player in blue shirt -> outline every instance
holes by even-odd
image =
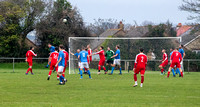
[[[73,54],[75,53],[70,52],[70,54],[77,57],[78,58],[80,51],[80,49],[77,49],[77,53]],[[80,59],[78,59],[78,62],[79,72],[80,74]]]
[[[184,71],[183,62],[184,56],[185,58],[185,53],[183,49],[183,45],[180,45],[179,48],[179,52],[181,53],[182,59],[181,64],[180,62],[181,66],[182,71]],[[177,72],[180,72],[178,68],[177,71]],[[178,76],[181,77],[181,75]],[[181,73],[179,73],[179,74],[180,74]]]
[[[49,43],[48,42],[48,46],[50,51],[49,55],[53,52],[55,52],[55,47],[53,46]],[[49,63],[44,67],[48,68],[51,62],[49,61],[48,61]],[[47,59],[49,60],[51,59]]]
[[[63,85],[64,85],[67,80],[62,76],[63,71],[65,66],[65,59],[63,49],[64,51],[64,46],[62,45],[59,46],[59,51],[58,60],[56,64],[57,67],[58,65],[58,70],[57,74],[60,78],[60,83],[58,84]]]
[[[120,60],[120,48],[119,50],[120,46],[118,45],[117,44],[116,49],[115,55],[114,55],[110,58],[115,58],[114,61],[113,65],[111,66],[113,66],[112,69],[111,73],[108,75],[112,75],[115,68],[115,65],[118,65],[120,69],[120,73],[118,74],[122,75],[121,67]]]
[[[89,56],[88,57],[88,52],[84,50],[86,49],[84,48],[82,48],[82,50],[79,54],[78,58],[79,58],[81,62],[80,65],[80,74],[81,78],[80,78],[81,80],[83,78],[82,73],[83,75],[82,71],[84,67],[88,73],[90,80],[91,78],[91,73],[90,75],[89,65],[87,61],[87,60]]]

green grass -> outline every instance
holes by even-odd
[[[103,75],[105,74],[98,75],[95,73],[92,74],[92,80],[88,79],[88,75],[84,75],[84,79],[80,80],[80,76],[77,74],[67,75],[68,82],[64,86],[57,85],[58,83],[55,73],[52,74],[50,81],[46,80],[48,73],[48,69],[33,69],[34,75],[24,75],[26,69],[16,69],[13,74],[12,69],[0,69],[0,107],[20,106],[21,107],[64,107],[68,106],[70,107],[79,106],[88,107],[92,106],[99,107],[117,107],[115,106],[122,107],[144,106],[163,107],[175,106],[184,107],[182,106],[189,107],[200,106],[200,73],[193,72],[189,73],[185,73],[184,78],[178,78],[180,77],[172,78],[174,77],[166,78],[163,76],[159,75],[159,72],[153,72],[147,71],[145,75],[144,88],[136,87],[132,87],[133,83],[133,78],[132,73],[125,73],[122,75],[113,74],[115,75]],[[138,81],[140,84],[140,76],[138,76]],[[119,73],[116,70],[115,73]]]

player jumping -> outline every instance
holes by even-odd
[[[159,65],[159,67],[161,70],[161,75],[163,75],[164,67],[168,65],[168,55],[166,53],[165,49],[162,50],[163,55],[162,64]]]
[[[116,47],[117,52],[116,50],[115,55],[110,58],[115,58],[114,61],[113,65],[111,66],[113,66],[112,69],[111,73],[108,75],[112,75],[115,68],[115,65],[118,65],[119,67],[120,73],[118,74],[122,75],[121,69],[120,58],[120,49],[118,48],[120,48],[118,44]]]
[[[107,59],[106,64],[106,69],[108,73],[108,71],[109,67],[108,67],[110,63],[112,67],[113,61],[115,59],[111,58],[114,54],[114,52],[109,48],[111,47],[107,47],[107,50],[105,55],[106,57],[106,61]]]
[[[50,60],[49,61],[50,69],[47,80],[49,80],[52,73],[52,70],[54,70],[54,67],[56,71],[58,71],[58,67],[55,67],[56,64],[58,59],[58,48],[56,47],[54,52],[51,53],[49,58]],[[57,79],[59,79],[59,77],[57,74]],[[50,64],[50,62],[51,62],[51,63]]]
[[[88,61],[88,56],[89,58],[88,53],[89,52],[85,51],[85,48],[82,48],[82,50],[79,54],[78,58],[79,58],[81,62],[80,65],[80,74],[81,78],[80,79],[84,78],[83,77],[82,75],[84,74],[82,72],[83,68],[86,68],[86,70],[88,73],[90,80],[91,78],[91,73],[90,75],[89,65],[87,61]]]
[[[59,82],[60,85],[64,85],[67,80],[62,76],[63,71],[65,66],[65,59],[63,49],[64,51],[64,46],[62,45],[59,46],[59,51],[58,60],[56,64],[56,68],[58,65],[58,70],[57,74],[60,78],[60,84]]]
[[[101,45],[99,49],[101,50],[91,55],[94,55],[99,54],[100,60],[98,66],[98,74],[102,73],[100,71],[102,66],[103,68],[103,69],[105,72],[106,75],[107,73],[105,66],[104,67],[105,61],[105,56],[103,48],[104,49],[103,45],[102,47]],[[90,54],[89,56],[91,56]]]
[[[30,49],[31,50],[27,51],[26,56],[26,60],[24,60],[28,63],[29,67],[27,70],[28,71],[24,74],[28,75],[29,70],[33,76],[32,67],[32,60],[33,56],[37,56],[38,55],[33,52],[34,51],[34,47],[30,47]]]
[[[170,73],[172,68],[174,68],[175,64],[178,70],[179,68],[181,75],[182,78],[183,76],[183,74],[180,63],[182,61],[182,57],[180,52],[178,52],[178,48],[176,48],[172,54],[170,58],[170,62],[171,64],[169,68],[167,77],[169,78]]]
[[[134,67],[133,69],[134,73],[134,78],[135,84],[132,86],[135,87],[138,85],[137,80],[137,75],[140,71],[141,77],[141,82],[140,87],[143,87],[144,77],[146,67],[147,63],[147,56],[142,52],[144,51],[141,47],[140,52],[138,55],[136,55]]]

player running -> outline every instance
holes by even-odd
[[[114,54],[113,50],[110,49],[110,47],[107,47],[107,50],[105,55],[106,57],[106,61],[107,59],[106,64],[106,69],[108,73],[109,65],[110,63],[112,67],[113,61],[115,59],[111,58]]]
[[[51,53],[49,58],[50,60],[49,61],[50,69],[47,80],[50,80],[50,77],[52,73],[52,70],[54,70],[54,67],[56,71],[58,71],[58,67],[55,67],[56,64],[58,59],[58,53],[59,55],[58,50],[58,48],[56,47],[54,52]],[[57,79],[59,79],[59,77],[57,74]],[[51,62],[51,63],[50,64],[50,62]]]
[[[77,57],[78,59],[78,64],[79,72],[80,74],[80,59],[78,58],[80,51],[80,49],[77,49],[77,53],[73,54],[75,53],[70,52],[70,54]]]
[[[79,58],[81,62],[80,65],[80,74],[81,78],[80,79],[84,78],[83,77],[82,75],[83,73],[82,72],[83,68],[86,68],[86,70],[88,73],[90,80],[91,78],[91,73],[90,75],[89,65],[87,61],[88,61],[88,56],[89,58],[88,53],[89,52],[85,51],[85,48],[83,47],[81,52],[79,54],[78,58]]]
[[[133,69],[134,73],[134,78],[135,84],[132,86],[135,87],[138,85],[137,82],[137,75],[140,71],[141,77],[141,82],[140,87],[143,87],[144,77],[146,67],[147,63],[147,56],[142,52],[144,51],[141,47],[140,52],[140,53],[136,55],[134,67]]]
[[[90,56],[94,55],[99,54],[100,60],[98,66],[98,74],[102,73],[100,71],[102,66],[104,68],[102,69],[106,72],[103,74],[107,74],[107,72],[105,66],[104,67],[105,61],[105,56],[103,48],[104,49],[103,45],[102,47],[101,45],[99,49],[101,50],[91,55],[88,56]]]
[[[67,51],[63,50],[65,59],[65,65],[62,76],[65,77],[65,72],[67,65],[67,63],[69,59],[69,55]]]
[[[112,75],[115,68],[115,65],[118,65],[120,69],[119,68],[120,72],[119,74],[122,75],[121,69],[120,58],[120,48],[119,50],[120,46],[118,44],[116,47],[117,52],[116,50],[115,55],[114,55],[110,58],[115,58],[114,61],[113,65],[111,66],[113,66],[112,69],[111,73],[108,75]]]
[[[32,75],[33,75],[32,68],[32,60],[33,56],[37,56],[38,55],[33,52],[34,51],[34,47],[30,47],[30,49],[31,50],[27,51],[26,56],[26,60],[24,60],[28,63],[29,67],[27,70],[28,71],[24,74],[28,75],[28,73],[30,70]]]
[[[59,85],[64,85],[67,80],[62,76],[63,71],[65,66],[65,59],[63,49],[64,51],[64,46],[62,45],[59,46],[59,51],[58,60],[55,66],[57,67],[58,65],[58,70],[57,74],[60,78],[60,82]]]
[[[176,48],[172,54],[170,58],[170,62],[171,64],[169,68],[167,77],[169,78],[170,73],[172,68],[174,68],[175,64],[178,70],[179,68],[181,75],[182,78],[183,76],[183,74],[180,63],[182,61],[182,57],[180,52],[178,52],[178,48]]]
[[[159,65],[159,67],[161,70],[161,75],[163,75],[164,67],[168,65],[168,55],[166,54],[166,50],[164,48],[162,51],[163,55],[162,64]]]
[[[55,47],[53,46],[50,43],[48,43],[48,46],[50,51],[49,56],[53,52],[55,51]],[[49,67],[49,65],[51,62],[50,62],[50,58],[48,59],[48,64],[45,67],[48,68]],[[50,63],[49,63],[50,62]]]

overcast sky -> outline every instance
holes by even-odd
[[[101,19],[106,19],[111,18],[119,20],[125,20],[125,23],[129,23],[134,24],[133,20],[134,20],[139,24],[140,24],[146,20],[151,21],[157,24],[161,22],[165,22],[169,19],[173,24],[182,23],[188,23],[193,21],[187,20],[187,18],[189,14],[188,12],[181,11],[177,8],[183,3],[182,0],[69,0],[73,6],[76,6],[79,10],[84,19],[84,20],[87,24],[90,23],[94,22],[94,19],[103,18]]]

